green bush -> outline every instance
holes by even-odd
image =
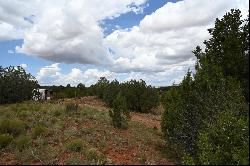
[[[24,122],[20,120],[16,120],[4,119],[6,120],[2,120],[0,123],[0,133],[6,133],[10,134],[14,136],[17,136],[25,131],[25,122]]]
[[[115,126],[113,127],[122,128],[126,129],[128,126],[128,121],[130,114],[129,116],[129,111],[127,110],[126,101],[124,97],[119,94],[118,94],[116,98],[113,103],[113,109],[109,111],[109,114],[112,119],[112,124]]]
[[[66,111],[67,113],[71,113],[77,111],[78,107],[78,104],[70,103],[68,104],[66,104]]]
[[[18,67],[11,66],[4,68],[3,69],[1,65],[0,67],[0,104],[13,103],[20,102],[26,100],[30,100],[32,97],[32,93],[33,89],[37,88],[38,84],[35,78],[31,74],[27,73],[26,72],[21,66],[16,66]]]
[[[216,124],[216,122],[220,113],[228,113],[229,111],[233,111],[235,116],[244,117],[248,117],[248,108],[240,89],[232,80],[221,80],[218,84],[216,89],[210,90],[206,90],[205,92],[199,91],[201,84],[197,85],[191,80],[187,76],[184,80],[180,86],[170,90],[165,97],[167,105],[165,105],[165,111],[162,116],[161,126],[164,136],[167,141],[170,148],[176,152],[177,157],[183,158],[183,156],[188,155],[189,157],[193,157],[194,162],[204,164],[198,159],[199,149],[198,144],[200,131],[207,131],[207,129],[212,127],[205,125],[208,124]],[[239,126],[234,126],[239,128],[235,130],[235,136],[240,138],[240,135],[244,133]],[[218,131],[223,129],[222,125],[216,125]],[[223,146],[223,141],[221,142],[217,142],[219,146]],[[232,144],[231,148],[235,148],[234,144]],[[246,137],[241,138],[246,140]],[[216,128],[212,128],[212,130]]]
[[[219,114],[215,123],[211,123],[207,124],[207,129],[199,134],[199,138],[198,145],[199,151],[198,156],[201,164],[216,165],[214,164],[226,165],[230,164],[231,165],[248,165],[249,161],[249,119],[241,117],[235,114],[232,109],[232,111],[223,112]]]
[[[66,151],[73,152],[79,152],[83,151],[84,145],[82,140],[80,139],[75,139],[77,140],[73,140],[67,143],[65,149],[66,147]]]
[[[154,88],[150,86],[147,86],[145,81],[141,80],[140,81],[132,80],[121,84],[121,91],[122,95],[126,98],[127,108],[131,111],[139,112],[143,113],[147,113],[151,111],[151,109],[157,106],[159,102],[159,96],[158,91]]]
[[[16,148],[20,151],[22,151],[27,148],[28,148],[31,143],[31,139],[27,136],[22,136],[18,137],[15,141],[14,140]]]
[[[173,87],[162,97],[165,108],[161,123],[162,131],[168,145],[168,148],[175,152],[176,156],[185,164],[249,164],[249,138],[248,125],[249,107],[248,96],[249,90],[245,83],[249,81],[248,72],[249,74],[249,65],[248,61],[249,53],[249,47],[245,36],[249,36],[248,28],[249,24],[248,20],[240,20],[240,10],[232,10],[228,13],[220,20],[218,18],[215,23],[215,28],[209,29],[212,38],[204,42],[206,47],[204,53],[199,46],[193,52],[197,58],[196,71],[194,75],[189,71],[179,86]]]
[[[13,140],[13,136],[8,134],[1,134],[0,137],[0,150],[8,146]]]
[[[106,86],[106,88],[103,93],[103,99],[106,104],[110,107],[114,106],[113,105],[113,103],[117,94],[119,93],[120,89],[120,85],[118,81],[116,80],[113,81]]]
[[[194,160],[193,157],[189,156],[191,155],[184,154],[182,158],[182,164],[185,165],[196,165]]]
[[[113,103],[118,93],[122,93],[120,94],[125,97],[127,105],[128,110],[138,112],[146,113],[150,112],[152,108],[156,107],[159,103],[159,96],[158,92],[155,88],[146,85],[145,81],[141,80],[140,81],[132,80],[124,83],[120,83],[116,80],[109,82],[105,77],[101,77],[96,84],[91,86],[90,89],[93,93],[94,94],[100,97],[108,106],[113,107]]]
[[[104,155],[100,153],[97,149],[93,148],[89,148],[91,149],[87,150],[86,154],[85,154],[87,158],[87,160],[91,161],[91,164],[98,165],[104,165],[107,161]]]
[[[153,88],[150,86],[149,86],[142,92],[144,92],[141,97],[141,107],[140,105],[141,109],[140,108],[141,112],[146,112],[144,113],[151,112],[152,112],[152,109],[156,107],[157,107],[157,106],[159,102],[159,96],[157,90]]]
[[[99,157],[98,151],[94,148],[91,148],[87,151],[86,156],[89,161],[90,160],[97,160]]]
[[[39,125],[34,126],[32,130],[32,137],[34,138],[38,138],[36,137],[41,136],[47,133],[48,129],[47,127],[41,124],[37,124]]]
[[[178,149],[179,150],[175,149],[178,157],[181,157],[183,153],[191,154],[195,154],[196,145],[196,141],[197,133],[200,128],[202,121],[202,115],[199,111],[199,101],[197,97],[193,91],[192,92],[193,81],[191,77],[191,73],[188,74],[183,81],[180,86],[172,89],[164,96],[167,101],[165,107],[165,111],[162,116],[161,126],[164,136],[167,140],[169,146],[173,146],[177,145]]]
[[[56,116],[57,117],[61,115],[62,113],[62,111],[60,110],[56,110],[55,112],[54,110],[54,114],[53,112],[54,116]]]

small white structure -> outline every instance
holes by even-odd
[[[40,100],[49,100],[53,98],[53,92],[52,90],[42,89],[34,89],[33,92],[33,100],[37,101]]]

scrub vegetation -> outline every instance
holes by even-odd
[[[96,84],[87,87],[81,82],[76,87],[66,86],[40,86],[34,77],[22,68],[12,66],[4,68],[0,66],[0,164],[117,164],[170,164],[201,165],[206,164],[211,165],[249,165],[249,19],[241,20],[241,11],[233,9],[220,19],[216,19],[214,27],[208,30],[212,38],[204,42],[205,50],[198,45],[192,53],[197,59],[194,72],[189,70],[180,84],[169,87],[156,88],[146,84],[143,80],[131,80],[126,82],[110,81],[104,77],[100,78]],[[33,95],[39,95],[33,90],[37,88],[46,88],[55,92],[52,100],[38,101],[31,101]]]

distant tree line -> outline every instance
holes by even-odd
[[[236,165],[249,165],[249,15],[247,20],[242,20],[240,10],[232,10],[221,19],[216,19],[214,28],[208,30],[212,37],[208,41],[204,41],[205,47],[204,51],[198,46],[193,52],[197,59],[196,68],[196,73],[193,74],[189,71],[179,86],[172,88],[163,95],[162,99],[165,106],[165,111],[162,117],[161,125],[164,136],[168,145],[167,148],[175,154],[183,164],[189,164]]]
[[[161,94],[169,89],[169,87],[164,88],[164,87],[158,89],[151,86],[146,85],[145,81],[141,80],[139,81],[133,80],[122,83],[120,83],[116,80],[110,81],[103,77],[98,80],[96,84],[87,87],[82,83],[80,83],[75,87],[68,84],[65,86],[62,85],[58,86],[40,86],[37,81],[35,77],[25,71],[22,67],[18,66],[17,67],[13,66],[5,67],[0,66],[0,104],[8,103],[12,103],[19,102],[32,99],[34,92],[33,90],[38,88],[52,90],[54,93],[54,98],[56,99],[73,98],[78,97],[91,96],[95,95],[99,97],[105,101],[109,107],[113,107],[114,100],[119,93],[124,97],[125,97],[128,109],[132,111],[143,112],[148,112],[154,107],[158,105],[159,99],[159,94]]]
[[[149,85],[146,85],[146,82],[142,80],[139,81],[133,80],[128,81],[123,83],[119,83],[117,80],[109,81],[104,77],[101,77],[96,84],[90,86],[90,91],[92,95],[96,95],[105,101],[108,106],[112,108],[114,105],[114,101],[117,97],[118,94],[125,98],[126,103],[128,110],[137,112],[141,112],[145,113],[150,112],[152,108],[156,107],[159,103],[159,90]]]
[[[156,107],[159,103],[159,99],[160,99],[159,95],[166,91],[170,89],[169,87],[155,88],[151,86],[146,85],[146,82],[142,80],[139,81],[133,80],[122,83],[120,83],[116,80],[110,81],[105,78],[106,77],[101,77],[97,82],[89,87],[85,87],[84,83],[79,83],[76,87],[72,87],[69,83],[65,86],[59,85],[61,86],[39,86],[42,88],[53,90],[55,99],[72,98],[76,97],[93,96],[97,96],[103,100],[109,107],[113,107],[113,103],[117,96],[119,94],[125,98],[127,107],[130,111],[141,112],[150,112],[152,108]]]
[[[52,85],[54,86],[41,86],[38,88],[51,90],[55,93],[53,95],[54,99],[60,99],[69,98],[82,97],[90,95],[88,89],[83,83],[79,83],[76,87],[72,86],[69,84],[68,84],[65,86],[62,85],[58,86]]]

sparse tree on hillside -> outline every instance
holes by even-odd
[[[116,97],[113,103],[113,109],[110,110],[109,114],[112,119],[112,124],[115,126],[113,127],[122,128],[126,129],[128,126],[128,122],[127,122],[130,117],[129,112],[127,108],[126,100],[125,97],[122,96],[120,92]]]

